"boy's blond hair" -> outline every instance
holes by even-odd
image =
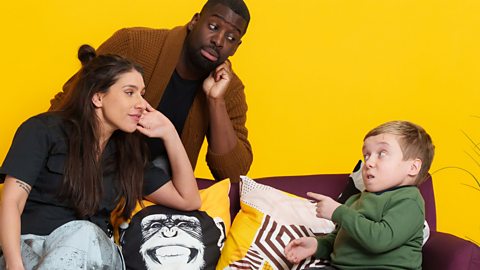
[[[401,148],[403,155],[403,160],[420,159],[422,162],[421,168],[415,180],[415,184],[418,185],[426,180],[434,155],[434,148],[430,135],[420,126],[407,121],[389,121],[373,129],[365,135],[364,140],[370,137],[382,134],[390,134],[399,136],[398,142]]]

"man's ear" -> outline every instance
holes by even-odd
[[[189,31],[193,31],[192,30],[194,26],[198,21],[200,17],[200,14],[199,13],[195,13],[190,22],[188,23],[187,28]]]
[[[236,51],[241,44],[242,42],[242,40],[240,40],[235,47],[230,56],[233,56],[236,52]]]
[[[411,165],[410,166],[409,175],[411,176],[415,176],[419,174],[422,165],[422,161],[419,159],[417,158],[413,160]]]
[[[103,95],[103,94],[99,92],[95,93],[92,97],[92,102],[96,108],[100,108],[103,107],[103,101],[102,103]]]

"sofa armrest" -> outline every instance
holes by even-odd
[[[453,270],[469,270],[480,269],[480,248],[476,245],[468,241],[447,233],[432,231],[431,230],[429,239],[423,248],[423,263],[422,265],[424,270],[434,270],[438,269]]]

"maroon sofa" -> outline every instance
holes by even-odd
[[[426,218],[431,231],[429,239],[423,248],[423,270],[480,270],[480,248],[476,245],[470,242],[449,234],[436,231],[436,212],[433,188],[431,177],[420,186],[420,190],[425,200]],[[348,181],[348,174],[325,174],[321,175],[267,177],[254,180],[260,183],[304,197],[307,191],[312,191],[336,198],[343,192],[347,185]],[[232,183],[230,194],[232,220],[240,208],[239,193],[239,187],[238,183]],[[196,179],[200,189],[206,188],[214,183],[214,181],[205,179]]]

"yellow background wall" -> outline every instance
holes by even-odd
[[[369,0],[357,1],[335,0],[306,0],[298,1],[276,0],[248,1],[252,17],[251,24],[243,43],[233,59],[234,68],[245,83],[249,109],[247,122],[254,151],[254,161],[249,176],[254,177],[326,173],[348,173],[360,157],[363,135],[373,127],[388,120],[401,119],[413,121],[425,127],[433,137],[437,152],[432,168],[438,212],[438,229],[480,243],[480,186],[475,179],[480,177],[480,109],[477,105],[480,100],[480,0]],[[129,1],[121,0],[45,1],[8,1],[3,4],[0,22],[2,29],[0,48],[1,57],[0,138],[0,159],[4,158],[16,129],[22,121],[35,114],[45,111],[49,106],[49,99],[60,90],[62,83],[80,67],[75,55],[80,44],[88,43],[96,47],[120,27],[141,26],[168,28],[186,23],[203,4],[203,0],[165,1],[151,0]],[[211,177],[201,155],[196,174],[200,177]]]

